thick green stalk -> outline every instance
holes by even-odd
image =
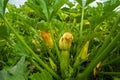
[[[62,50],[61,55],[60,68],[61,69],[62,77],[64,77],[65,79],[66,75],[67,70],[68,72],[69,60],[69,50]]]
[[[77,77],[77,79],[85,80],[85,79],[90,73],[93,69],[99,62],[99,61],[103,60],[106,56],[107,55],[108,55],[111,50],[116,46],[118,40],[120,40],[120,34],[119,32],[116,36],[108,46],[104,49],[103,50],[99,56],[93,59],[93,60],[85,70],[82,74],[78,74]]]
[[[5,17],[4,20],[10,29],[11,29],[18,39],[28,50],[33,56],[33,58],[34,56],[36,60],[46,69],[57,79],[61,79],[60,78],[52,69],[48,67],[49,66],[45,64],[34,52],[26,43],[22,38],[11,25],[7,20]]]
[[[82,32],[83,34],[82,30],[83,32],[83,26],[84,14],[84,7],[82,7],[82,14],[81,18],[80,31],[80,37],[82,37]]]

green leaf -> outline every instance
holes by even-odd
[[[95,1],[96,0],[86,0],[86,6]]]
[[[32,9],[43,19],[47,21],[49,21],[54,17],[52,16],[56,16],[55,15],[60,8],[68,1],[66,0],[28,0],[27,5]]]
[[[5,10],[8,0],[0,0],[0,17],[3,18],[5,11]]]
[[[53,80],[52,76],[45,70],[44,69],[41,73],[37,73],[39,72],[33,74],[31,77],[31,80]]]
[[[104,5],[104,12],[110,13],[114,11],[113,10],[119,6],[120,4],[120,0],[119,1],[117,0],[118,1],[114,0],[111,0],[104,2],[105,7]]]
[[[27,77],[26,71],[25,73],[27,64],[25,61],[25,57],[22,57],[18,63],[13,67],[7,71],[5,70],[0,71],[0,79],[3,80],[26,80],[26,75]]]
[[[39,0],[42,2],[39,2],[43,5],[41,5],[43,12],[45,15],[47,20],[49,20],[49,13],[47,4],[45,0]]]
[[[44,0],[28,0],[27,5],[37,13],[42,19],[47,20],[49,19],[49,13],[46,1]]]
[[[3,70],[1,70],[0,73],[0,79],[2,80],[6,80],[7,71]]]
[[[27,66],[27,63],[25,62],[25,57],[21,57],[20,61],[15,66],[10,69],[9,69],[9,71],[8,71],[9,75],[7,76],[8,80],[26,80],[26,73],[25,74],[26,66]],[[11,75],[10,75],[11,74]]]

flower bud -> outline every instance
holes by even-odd
[[[65,32],[61,38],[60,37],[59,44],[59,48],[62,50],[69,50],[71,46],[73,37],[71,33],[67,32],[66,33]]]
[[[46,31],[42,31],[41,34],[41,36],[45,42],[48,47],[52,47],[53,43],[52,37],[50,32]]]

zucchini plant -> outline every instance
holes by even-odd
[[[75,2],[76,4],[72,3],[67,0],[28,0],[24,5],[17,9],[15,6],[8,3],[8,0],[1,0],[0,3],[0,61],[0,76],[2,80],[20,80],[18,79],[27,80],[81,80],[114,80],[119,79],[120,69],[119,70],[120,50],[120,21],[120,12],[115,10],[120,5],[120,0],[112,0],[106,1],[102,3],[98,2],[96,7],[91,7],[90,4],[95,0],[76,0]],[[6,7],[8,10],[8,12],[5,12]],[[67,8],[65,4],[69,6]]]

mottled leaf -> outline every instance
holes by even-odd
[[[25,58],[26,57],[22,57],[18,63],[13,67],[7,71],[8,70],[4,70],[0,71],[0,80],[27,80],[26,77],[27,74],[25,73],[27,64],[26,65]]]

